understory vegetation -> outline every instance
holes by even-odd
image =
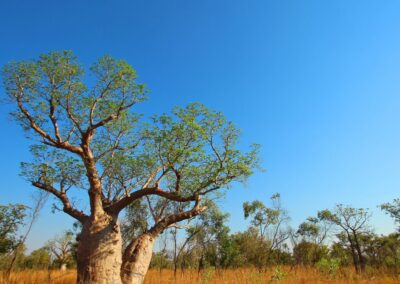
[[[341,284],[354,283],[389,284],[400,282],[397,276],[385,274],[387,272],[380,270],[376,270],[360,275],[355,273],[354,270],[347,268],[341,268],[335,276],[327,275],[314,268],[306,267],[285,267],[278,268],[285,275],[277,277],[276,268],[272,268],[261,272],[256,269],[245,268],[239,269],[225,269],[217,270],[210,268],[199,273],[197,270],[190,270],[180,271],[175,275],[172,269],[150,269],[144,281],[145,284],[162,284],[173,283],[182,284],[193,283],[212,284],[223,283],[238,284],[245,283],[249,284],[268,283],[280,283],[284,284],[307,283],[337,283]],[[26,270],[25,271],[15,272],[11,274],[11,284],[34,284],[41,283],[45,284],[49,283],[54,284],[72,284],[76,282],[76,270],[70,270],[66,271]]]
[[[400,268],[400,235],[398,231],[385,235],[375,234],[370,222],[371,213],[366,209],[358,209],[338,204],[333,210],[321,210],[313,217],[309,217],[295,229],[290,226],[290,217],[281,203],[280,194],[273,194],[268,205],[260,201],[244,202],[243,207],[244,218],[251,220],[248,227],[245,231],[231,233],[227,224],[229,215],[220,211],[215,204],[210,203],[208,211],[187,223],[170,227],[159,239],[150,264],[150,271],[146,277],[145,283],[240,283],[321,283],[325,281],[339,283],[398,283]],[[5,274],[11,261],[15,257],[14,271],[11,275],[9,283],[75,283],[77,273],[70,269],[76,268],[76,235],[80,228],[76,226],[48,241],[45,246],[27,254],[17,235],[17,230],[24,222],[26,208],[20,205],[1,206],[2,214],[8,213],[8,224],[2,224],[2,231],[0,267]],[[130,237],[143,232],[136,232],[127,221],[137,217],[139,205],[135,203],[128,211],[122,226],[123,237]],[[388,213],[398,222],[398,199],[393,202],[381,205],[381,209]]]

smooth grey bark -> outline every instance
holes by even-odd
[[[77,255],[78,262],[77,269],[78,273],[77,284],[142,284],[149,267],[153,252],[153,248],[156,237],[148,233],[143,234],[129,244],[122,256],[122,241],[119,224],[116,218],[105,215],[102,218],[85,223],[81,233],[78,237],[79,241]]]
[[[145,233],[130,243],[126,249],[123,256],[123,261],[121,269],[121,276],[123,284],[142,284],[145,276],[148,270],[152,256],[153,249],[155,238],[152,234]]]
[[[82,231],[78,238],[79,243],[77,253],[77,270],[78,274],[77,281],[78,284],[121,284],[120,270],[122,261],[121,250],[122,252],[122,242],[120,228],[117,218],[105,214],[95,219],[91,219],[84,223]]]

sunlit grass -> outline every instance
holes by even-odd
[[[400,283],[400,277],[386,273],[383,271],[370,271],[360,276],[354,273],[351,268],[342,269],[334,275],[328,275],[321,273],[316,269],[312,268],[297,267],[297,268],[284,267],[278,270],[271,268],[264,272],[260,272],[255,269],[231,269],[223,270],[207,269],[199,273],[195,270],[178,271],[175,278],[173,270],[159,270],[153,269],[148,272],[145,281],[146,284],[161,284],[174,283],[178,284],[199,283],[204,284],[208,283],[212,284],[223,283],[239,284],[246,283],[250,284],[255,283],[321,283],[374,283],[378,284],[391,283]],[[48,283],[55,284],[73,284],[76,280],[76,273],[74,270],[62,271],[27,270],[12,273],[11,284],[44,284]],[[4,283],[1,277],[0,283]],[[276,278],[276,282],[271,280]]]
[[[10,284],[45,284],[49,283],[54,284],[71,284],[76,282],[76,271],[74,270],[60,271],[62,270],[25,270],[23,271],[13,272],[11,275]],[[0,278],[0,283],[4,283],[3,278]]]

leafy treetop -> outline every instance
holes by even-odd
[[[16,107],[12,114],[35,142],[31,147],[32,161],[22,163],[22,175],[36,187],[53,194],[62,204],[62,210],[82,222],[90,216],[103,213],[117,214],[128,205],[143,197],[187,204],[196,201],[194,209],[199,210],[201,196],[210,194],[219,189],[228,187],[231,182],[244,180],[251,175],[258,162],[256,144],[248,153],[243,153],[236,148],[239,132],[233,124],[225,119],[221,113],[210,110],[197,102],[184,107],[176,107],[170,115],[164,114],[155,116],[148,120],[142,119],[142,115],[133,111],[134,106],[146,99],[145,85],[137,83],[136,71],[125,61],[103,56],[89,70],[89,77],[85,80],[84,69],[70,50],[45,54],[34,60],[10,63],[3,68],[3,81],[8,98]],[[76,189],[87,190],[90,203],[90,213],[76,207],[69,194]]]

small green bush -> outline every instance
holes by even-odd
[[[327,258],[322,258],[316,265],[319,270],[323,273],[331,275],[331,276],[335,276],[337,272],[340,267],[340,260],[335,258],[325,259]]]
[[[271,279],[270,283],[276,283],[285,279],[288,275],[289,274],[285,271],[279,266],[278,266],[274,268]]]

